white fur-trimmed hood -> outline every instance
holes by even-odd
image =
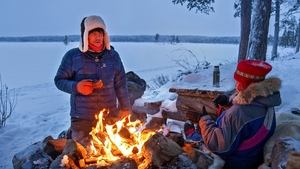
[[[99,16],[92,15],[85,18],[84,23],[84,30],[82,36],[81,34],[81,39],[79,47],[80,51],[84,52],[88,51],[88,37],[89,31],[90,31],[96,28],[102,28],[104,31],[104,45],[107,50],[110,50],[110,41],[109,36],[106,30],[106,26],[102,18]]]
[[[279,78],[275,77],[271,77],[259,82],[250,84],[245,90],[238,93],[233,99],[233,103],[240,104],[248,104],[252,102],[256,97],[261,96],[266,97],[270,95],[274,94],[274,92],[278,92],[281,86],[281,81]]]

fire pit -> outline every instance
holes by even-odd
[[[139,165],[141,160],[139,159],[143,158],[142,152],[142,148],[144,144],[149,138],[155,134],[155,131],[141,130],[143,126],[142,122],[138,120],[131,122],[129,117],[124,118],[112,125],[105,124],[103,123],[104,119],[103,118],[106,113],[110,113],[106,110],[102,110],[97,117],[97,123],[90,133],[92,137],[91,144],[87,148],[88,156],[87,154],[87,159],[81,162],[82,166],[80,167],[86,167],[86,163],[92,163],[98,167],[103,167],[110,166],[114,163],[123,159],[132,159]]]
[[[91,137],[90,145],[84,146],[71,139],[54,139],[50,136],[46,138],[42,142],[38,142],[28,147],[14,156],[13,163],[15,169],[36,168],[65,169],[125,169],[144,169],[159,168],[163,169],[176,168],[205,168],[212,163],[212,157],[200,151],[197,151],[192,148],[187,151],[182,148],[181,145],[176,138],[169,133],[169,138],[163,135],[161,130],[143,129],[145,126],[140,120],[130,121],[130,117],[123,118],[112,125],[104,124],[104,117],[108,110],[102,110],[97,117],[97,123],[90,133]],[[180,132],[177,138],[182,137]]]

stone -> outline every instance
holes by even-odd
[[[14,155],[12,161],[14,169],[45,169],[49,168],[51,161],[52,163],[52,158],[47,154],[43,151],[43,144],[42,142],[38,142],[29,146],[20,152]]]

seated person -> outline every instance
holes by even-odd
[[[263,61],[253,60],[244,60],[239,63],[233,77],[236,81],[236,92],[232,100],[232,106],[221,113],[215,122],[208,114],[200,118],[199,125],[202,138],[206,146],[212,151],[220,156],[226,162],[224,168],[227,169],[250,169],[257,168],[263,161],[263,150],[265,142],[273,135],[276,125],[274,107],[281,104],[281,100],[279,91],[281,83],[280,79],[274,77],[265,79],[265,77],[272,69],[271,65]]]

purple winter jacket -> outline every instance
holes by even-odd
[[[247,89],[237,94],[233,100],[233,106],[223,112],[216,122],[212,120],[208,115],[201,118],[199,123],[202,136],[205,143],[209,149],[222,157],[225,161],[225,169],[251,169],[256,168],[263,163],[263,149],[266,142],[273,134],[276,126],[274,106],[277,106],[281,104],[281,100],[279,91],[281,83],[280,79],[276,78],[270,78],[260,82],[251,84]]]

